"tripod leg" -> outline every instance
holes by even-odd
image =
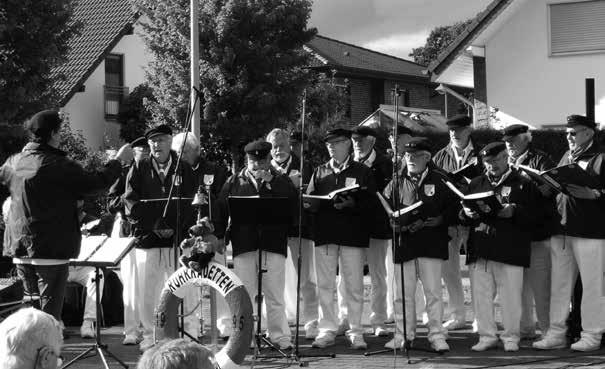
[[[123,367],[127,369],[129,367],[124,362],[117,357],[106,348],[103,348],[102,351],[103,351],[108,355],[114,359],[116,361]],[[101,350],[99,348],[100,354],[102,354]]]
[[[86,357],[89,353],[94,351],[96,350],[96,346],[91,346],[86,350],[78,355],[73,359],[62,366],[62,369],[66,368],[72,365],[78,361]]]
[[[109,369],[109,366],[105,357],[103,353],[103,351],[100,347],[96,347],[97,354],[99,355],[102,361],[103,365],[105,369]]]

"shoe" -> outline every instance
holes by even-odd
[[[336,332],[336,336],[341,336],[345,334],[350,328],[350,326],[348,320],[346,318],[342,320],[339,325]]]
[[[403,335],[399,334],[395,334],[394,338],[387,342],[384,346],[385,348],[390,349],[402,349],[405,341],[404,340]]]
[[[316,324],[309,324],[305,326],[305,339],[309,340],[313,340],[318,336],[319,332],[319,330],[317,326],[317,322],[314,323]]]
[[[563,337],[560,338],[546,335],[545,337],[540,340],[533,343],[532,346],[535,349],[542,350],[546,350],[561,349],[567,347],[567,340]]]
[[[509,352],[515,352],[519,351],[519,346],[517,342],[504,342],[504,351]]]
[[[312,347],[317,348],[324,348],[329,346],[333,346],[335,343],[335,337],[333,334],[327,333],[328,334],[318,335],[312,344]]]
[[[498,344],[498,340],[497,339],[491,340],[482,340],[480,339],[478,343],[471,347],[472,352],[473,351],[480,352],[496,348]]]
[[[466,328],[466,322],[462,320],[456,319],[453,319],[449,320],[443,324],[443,327],[449,331],[457,330]]]
[[[450,350],[450,348],[445,339],[441,338],[437,338],[430,342],[430,344],[432,349],[439,353],[441,353],[446,352]]]
[[[534,340],[539,337],[538,336],[535,331],[524,331],[526,332],[521,332],[520,337],[521,340]]]
[[[283,337],[278,340],[277,341],[276,343],[280,350],[289,350],[293,348],[290,337]]]
[[[374,336],[379,337],[385,337],[390,335],[390,332],[384,327],[379,327],[376,327],[374,331]]]
[[[349,335],[349,340],[351,343],[351,348],[357,350],[362,350],[367,349],[367,345],[363,337],[363,335],[359,334]]]
[[[140,343],[140,339],[138,336],[132,335],[126,335],[123,341],[122,342],[123,345],[135,345],[139,343]]]
[[[94,338],[95,336],[95,322],[91,320],[84,320],[80,329],[80,334],[82,338]]]
[[[600,341],[590,340],[583,336],[580,340],[571,345],[571,350],[575,351],[579,351],[586,352],[595,351],[600,349],[601,343]]]
[[[153,338],[149,337],[147,338],[145,338],[140,342],[139,347],[140,351],[143,352],[144,352],[149,349],[155,345]]]

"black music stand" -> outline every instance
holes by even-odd
[[[233,228],[240,225],[249,226],[254,226],[258,232],[262,232],[262,228],[268,226],[279,226],[288,227],[292,220],[291,207],[290,199],[286,197],[235,196],[229,196],[228,200],[229,212]],[[262,268],[262,242],[259,242],[258,252],[257,283],[257,294],[254,299],[257,305],[257,324],[255,336],[255,340],[254,359],[261,358],[290,358],[290,355],[285,352],[275,345],[261,333],[262,301],[263,303],[262,284],[262,274],[268,271]],[[259,354],[263,344],[268,348],[276,350],[281,356],[263,355]]]
[[[72,266],[91,266],[95,268],[95,276],[94,280],[96,288],[96,326],[95,343],[91,345],[83,352],[65,364],[62,369],[69,367],[78,361],[89,357],[88,354],[99,355],[105,369],[110,369],[105,355],[110,356],[124,368],[129,368],[126,364],[108,350],[108,346],[101,341],[101,331],[100,327],[101,317],[101,307],[100,282],[102,275],[100,272],[101,268],[117,266],[123,258],[134,246],[134,238],[109,238],[105,236],[93,236],[89,237],[83,237],[83,246],[80,254],[77,259],[71,259],[69,264]]]

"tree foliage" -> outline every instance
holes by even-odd
[[[315,29],[308,29],[307,24],[311,11],[311,0],[209,0],[200,2],[199,24],[200,52],[200,78],[202,93],[203,126],[210,128],[214,138],[221,141],[235,151],[242,142],[264,135],[273,126],[282,125],[295,118],[302,91],[308,82],[309,75],[305,68],[308,56],[301,47],[315,35]],[[157,103],[150,105],[154,120],[167,122],[177,127],[183,127],[187,113],[189,84],[189,14],[187,0],[170,0],[159,2],[152,0],[135,0],[136,5],[148,21],[143,25],[146,44],[155,58],[149,68],[149,84],[156,93]]]
[[[417,48],[413,48],[411,53],[409,55],[416,63],[427,66],[440,55],[439,54],[444,50],[457,38],[474,19],[468,19],[468,20],[455,23],[455,24],[447,26],[440,26],[433,29],[430,33],[426,41],[425,45]]]
[[[71,21],[73,10],[73,0],[3,0],[0,4],[0,123],[20,124],[29,116],[45,108],[56,105],[57,97],[51,89],[53,82],[62,76],[51,76],[51,70],[62,62],[68,50],[68,40],[79,31],[80,24]]]
[[[145,83],[138,86],[136,86],[120,106],[120,110],[118,116],[118,122],[121,123],[120,132],[120,138],[127,142],[130,142],[144,134],[148,123],[152,121],[152,115],[147,106],[154,103],[156,101],[151,88]]]

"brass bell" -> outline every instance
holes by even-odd
[[[199,188],[195,195],[193,200],[192,202],[192,206],[200,206],[208,204],[208,202],[206,196],[202,191],[201,188]]]

